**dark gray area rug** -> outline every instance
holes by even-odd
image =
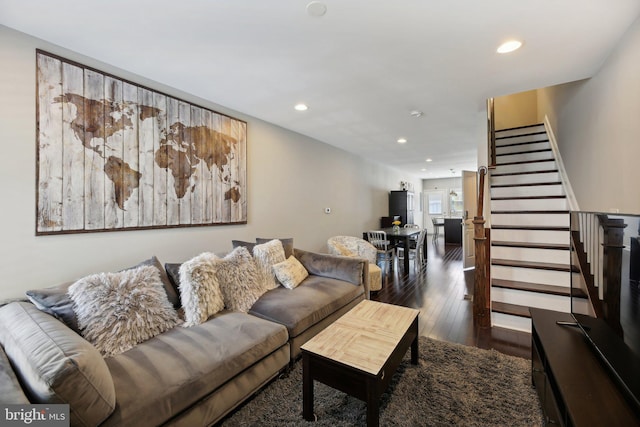
[[[380,426],[543,426],[541,409],[537,395],[531,384],[531,365],[529,360],[505,355],[494,350],[485,350],[421,337],[419,342],[420,356],[419,365],[410,365],[409,350],[380,403]],[[316,382],[314,408],[318,422],[306,422],[302,417],[302,365],[299,361],[287,375],[274,381],[238,410],[222,422],[222,426],[333,426],[366,426],[366,407],[364,402]]]

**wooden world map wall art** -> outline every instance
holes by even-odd
[[[230,224],[243,224],[247,222],[246,136],[248,125],[244,122],[42,51],[36,52],[37,74],[37,206],[36,235]]]

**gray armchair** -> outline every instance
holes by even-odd
[[[381,269],[376,265],[377,255],[377,249],[366,240],[350,236],[335,236],[328,239],[327,243],[328,249],[330,254],[362,258],[369,262],[369,285],[371,291],[379,291],[382,287],[382,276]]]

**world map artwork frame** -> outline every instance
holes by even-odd
[[[247,122],[234,118],[41,50],[36,50],[36,152],[36,235],[239,224],[247,224]]]

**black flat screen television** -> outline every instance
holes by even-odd
[[[582,212],[571,212],[571,261],[572,267],[571,290],[571,309],[572,315],[588,341],[617,382],[636,412],[640,412],[640,215]]]

